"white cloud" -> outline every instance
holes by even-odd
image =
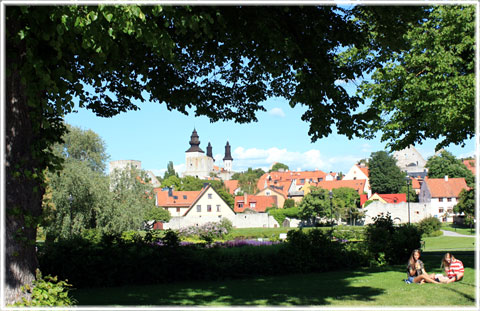
[[[247,170],[249,167],[256,168],[261,168],[267,172],[276,161],[288,165],[291,170],[307,170],[312,171],[317,169],[326,172],[330,171],[347,173],[350,168],[362,158],[359,156],[352,156],[348,155],[344,156],[328,157],[322,154],[320,150],[313,149],[303,152],[288,151],[286,148],[280,149],[275,147],[267,149],[250,148],[246,149],[242,147],[238,147],[232,152],[233,162],[233,170],[238,172]]]
[[[286,116],[284,112],[281,108],[275,107],[276,108],[272,108],[268,113],[273,116],[282,117],[282,118]]]

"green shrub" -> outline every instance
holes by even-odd
[[[66,282],[68,281],[59,281],[57,277],[47,276],[43,277],[39,269],[36,269],[36,280],[33,281],[32,286],[26,285],[21,287],[23,292],[30,295],[30,301],[23,297],[21,302],[17,303],[13,306],[27,307],[36,306],[72,306],[77,302],[68,296],[71,285]]]
[[[164,245],[168,247],[178,247],[180,244],[180,239],[179,234],[175,231],[171,229],[167,229],[165,233],[161,240],[163,244]]]
[[[284,203],[284,204],[283,208],[285,209],[295,207],[295,201],[292,199],[286,199]]]
[[[386,216],[382,214],[374,219],[374,223],[367,226],[365,234],[370,258],[369,261],[378,264],[399,264],[405,262],[412,250],[420,247],[421,232],[416,225],[402,225],[395,228],[389,212]]]
[[[430,237],[436,237],[444,235],[442,234],[444,233],[440,230],[436,230],[438,231],[435,231],[427,235],[423,235],[421,236]]]
[[[423,219],[418,223],[418,226],[423,235],[429,236],[432,233],[441,229],[441,223],[439,219],[435,217],[428,217]]]

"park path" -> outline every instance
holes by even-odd
[[[445,230],[440,230],[442,231],[444,236],[461,237],[476,237],[473,235],[466,235],[460,234],[456,232]]]

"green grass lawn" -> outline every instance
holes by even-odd
[[[364,268],[352,271],[336,271],[321,273],[299,274],[269,277],[260,277],[236,280],[183,282],[146,286],[131,286],[115,288],[101,288],[79,289],[72,292],[74,298],[78,300],[78,305],[88,305],[119,306],[123,305],[152,306],[265,306],[273,305],[284,306],[369,306],[373,307],[384,306],[475,306],[475,258],[472,243],[474,238],[464,238],[437,237],[426,239],[426,251],[421,254],[428,273],[441,273],[440,262],[445,251],[460,248],[471,248],[471,250],[457,250],[453,254],[465,264],[465,276],[462,281],[450,284],[406,284],[402,281],[406,276],[405,265],[397,265],[378,268]],[[441,251],[433,251],[438,247]]]
[[[422,239],[425,241],[425,246],[424,251],[440,251],[445,250],[443,251],[466,250],[475,250],[475,237],[458,237],[440,236],[438,237],[427,237]]]
[[[134,286],[115,288],[78,290],[74,292],[74,297],[79,301],[79,305],[110,305],[114,306],[125,305],[152,306],[174,305],[179,306],[259,306],[273,305],[284,306],[301,306],[305,305],[320,306],[427,306],[444,306],[448,305],[475,306],[475,285],[473,252],[464,252],[460,257],[466,265],[466,276],[461,282],[450,284],[404,284],[405,267],[401,265],[381,268],[366,268],[353,271],[337,271],[322,273],[300,274],[271,277],[261,277],[238,280],[232,280],[209,282],[186,282],[148,286]],[[440,272],[439,264],[434,268],[432,262],[439,263],[442,255],[432,253],[424,258],[426,265],[430,264],[432,267],[429,272]]]
[[[459,227],[455,227],[455,225],[453,224],[442,224],[441,229],[442,230],[446,230],[456,232],[460,234],[466,235],[470,235],[474,236],[475,234],[475,227],[471,228]]]

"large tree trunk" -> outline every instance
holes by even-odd
[[[27,105],[27,98],[24,86],[21,82],[19,70],[7,65],[10,72],[7,75],[6,87],[5,132],[6,136],[5,147],[6,198],[5,251],[5,301],[7,305],[20,300],[23,296],[21,286],[25,284],[31,284],[35,277],[35,270],[38,266],[35,243],[36,239],[36,223],[33,219],[41,214],[41,204],[43,193],[42,183],[38,178],[34,178],[27,173],[41,170],[33,157],[32,148],[34,135],[30,118],[31,109]],[[10,40],[7,47],[6,64],[22,64],[21,60],[25,53],[26,47],[21,43],[15,46]],[[10,20],[7,24],[7,31],[11,34],[18,30],[16,23]]]

